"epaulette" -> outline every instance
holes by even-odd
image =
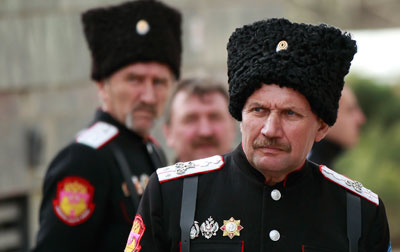
[[[348,178],[347,177],[336,172],[321,164],[320,169],[320,170],[323,176],[329,180],[356,194],[368,200],[378,206],[379,204],[379,199],[378,195],[363,186],[361,183]]]
[[[179,178],[193,175],[197,174],[206,173],[212,171],[217,170],[223,167],[224,163],[223,157],[219,155],[214,156],[188,162],[179,162],[174,165],[169,166],[157,169],[157,173],[160,183]]]
[[[95,149],[99,149],[105,145],[118,135],[119,131],[118,128],[110,124],[103,122],[99,121],[87,129],[82,131],[76,138],[76,142],[79,143],[89,146]]]

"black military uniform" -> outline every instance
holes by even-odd
[[[52,162],[45,177],[40,215],[40,225],[35,252],[44,251],[48,252],[61,251],[122,251],[124,247],[142,193],[150,175],[158,168],[166,165],[166,160],[161,150],[150,138],[139,135],[123,125],[109,114],[99,110],[92,125],[77,136],[76,140],[61,151]],[[113,83],[107,83],[107,79],[121,69],[135,63],[155,62],[167,66],[176,79],[179,79],[182,47],[181,42],[181,15],[179,11],[158,1],[138,0],[107,7],[101,7],[89,10],[81,14],[84,32],[92,57],[92,66],[91,77],[93,81],[106,85],[113,85]]]
[[[76,142],[71,143],[58,154],[51,164],[46,175],[43,190],[43,199],[40,212],[40,230],[38,237],[36,251],[113,251],[117,248],[123,249],[126,239],[122,234],[128,234],[137,208],[132,201],[119,165],[112,149],[114,144],[119,146],[128,163],[134,184],[139,194],[143,191],[149,177],[159,165],[166,165],[166,161],[160,148],[150,141],[138,135],[116,121],[108,114],[98,110],[93,125],[101,123],[106,127],[99,131],[90,127],[79,135]],[[96,139],[102,139],[102,142],[89,142],[81,137],[89,134],[96,134]],[[73,203],[73,196],[77,201],[85,202],[80,205]],[[109,135],[107,131],[115,130]]]
[[[266,185],[264,176],[249,164],[240,145],[233,152],[223,156],[224,164],[222,168],[210,167],[217,170],[198,175],[198,183],[197,202],[194,221],[198,222],[192,228],[191,251],[216,251],[220,252],[261,251],[306,251],[323,251],[342,252],[349,251],[346,227],[346,193],[356,194],[351,189],[343,187],[336,181],[331,181],[329,176],[325,176],[318,166],[308,161],[300,170],[290,173],[285,180],[273,186]],[[142,219],[145,230],[140,240],[141,252],[152,251],[180,251],[181,234],[180,229],[180,220],[183,179],[180,178],[159,182],[159,177],[155,173],[151,178],[138,210],[138,215]],[[358,251],[387,251],[389,243],[389,231],[383,203],[377,198],[364,198],[366,193],[362,193],[361,201],[362,215],[362,230]],[[209,221],[208,228],[200,228]],[[231,222],[231,233],[226,229]],[[162,174],[162,168],[157,172]]]
[[[286,174],[283,180],[275,184],[269,184],[259,168],[251,166],[245,153],[251,156],[256,151],[255,140],[265,140],[264,147],[274,148],[279,141],[285,142],[301,141],[300,134],[310,134],[318,141],[336,121],[339,98],[353,57],[357,50],[356,43],[348,34],[327,25],[311,25],[296,23],[281,18],[259,21],[235,30],[228,42],[229,111],[235,119],[242,122],[242,113],[248,116],[241,126],[245,139],[232,153],[160,168],[152,176],[142,199],[129,236],[125,252],[169,251],[196,252],[200,251],[215,252],[301,252],[331,251],[336,252],[382,252],[391,251],[388,224],[383,203],[378,196],[357,182],[343,176],[324,166],[319,166],[307,160],[305,155],[297,158],[298,162],[304,162],[302,166]],[[285,98],[257,103],[261,98],[258,92],[244,113],[243,108],[251,95],[265,85],[278,85],[282,88],[293,90],[306,99],[317,118],[307,118],[296,113],[297,106]],[[294,132],[292,120],[314,121],[320,129],[304,129],[292,135],[285,134]],[[274,123],[273,128],[280,134],[262,132],[270,123]],[[304,153],[308,152],[312,139],[308,138],[304,142]],[[282,150],[283,158],[295,150]],[[273,169],[284,171],[289,165],[282,165]],[[267,153],[261,160],[269,158]]]
[[[329,140],[325,139],[324,139],[319,142],[315,143],[314,143],[313,147],[308,156],[308,159],[314,162],[319,164],[323,164],[333,169],[333,165],[337,158],[343,153],[344,149],[344,148],[337,144]]]

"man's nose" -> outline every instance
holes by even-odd
[[[281,120],[278,114],[272,113],[270,114],[269,114],[261,130],[261,132],[265,137],[272,138],[277,138],[282,137],[283,133],[282,129]]]
[[[141,95],[140,98],[142,101],[143,102],[147,104],[154,104],[156,101],[156,94],[154,86],[151,80],[146,80],[141,91]]]
[[[365,124],[366,120],[366,116],[365,115],[361,109],[362,108],[358,108],[357,111],[357,118],[356,116],[358,124],[359,126],[363,126],[361,125]]]
[[[208,136],[212,135],[213,131],[213,128],[210,121],[208,119],[204,118],[200,119],[198,130],[198,134],[202,136]]]

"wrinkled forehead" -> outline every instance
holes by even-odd
[[[257,104],[263,106],[268,107],[297,108],[311,111],[311,107],[309,102],[303,94],[296,90],[291,88],[285,87],[280,86],[276,84],[262,84],[259,89],[257,89],[246,99],[245,107],[251,105]]]

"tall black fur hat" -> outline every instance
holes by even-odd
[[[242,120],[242,109],[248,97],[257,89],[261,87],[261,83],[268,84],[277,84],[283,87],[289,87],[301,93],[307,98],[314,113],[331,127],[335,123],[337,116],[338,103],[344,83],[344,77],[348,73],[352,59],[357,50],[356,43],[347,33],[342,33],[339,29],[322,24],[317,26],[305,24],[293,23],[285,19],[269,19],[239,28],[232,34],[227,45],[228,55],[228,70],[230,102],[229,109],[233,117],[240,121]]]
[[[99,81],[110,76],[116,71],[132,63],[155,61],[168,65],[178,80],[180,75],[181,55],[182,50],[181,33],[181,15],[179,11],[168,6],[158,1],[148,0],[138,0],[126,2],[116,6],[104,7],[89,10],[82,14],[82,22],[84,27],[84,31],[92,57],[92,71],[91,76],[93,80]]]

